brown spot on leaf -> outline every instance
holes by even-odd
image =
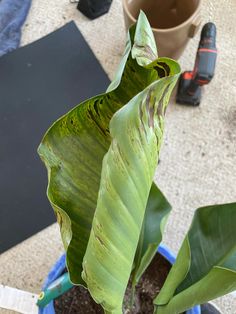
[[[61,230],[62,226],[63,222],[62,217],[59,211],[56,211],[56,215],[57,221],[60,227]]]
[[[103,246],[105,246],[105,244],[101,239],[99,236],[95,235],[96,240]]]

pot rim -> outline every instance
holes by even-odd
[[[201,7],[202,3],[203,0],[198,0],[198,4],[196,9],[185,21],[178,25],[174,27],[170,28],[157,28],[151,27],[154,32],[165,33],[175,32],[175,31],[180,29],[187,25],[193,18],[193,22],[195,16],[197,18],[200,14]],[[122,0],[123,7],[125,12],[130,19],[131,19],[133,23],[137,22],[137,21],[130,12],[127,5],[127,0]]]
[[[221,310],[214,302],[210,301],[206,303],[213,305],[212,306],[221,314],[223,314],[223,312]]]

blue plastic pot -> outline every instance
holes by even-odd
[[[58,260],[49,273],[47,277],[43,286],[43,289],[47,288],[50,284],[58,278],[63,273],[66,266],[65,261],[65,255],[62,255],[60,259]],[[158,252],[164,257],[172,264],[174,263],[176,258],[173,254],[169,249],[169,248],[162,244],[158,247]],[[55,314],[54,305],[52,300],[47,306],[42,309],[39,309],[39,314]],[[195,307],[187,311],[187,314],[201,314],[201,311],[200,306],[195,306]]]

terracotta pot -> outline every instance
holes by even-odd
[[[197,32],[201,24],[200,11],[202,0],[123,0],[123,6],[126,29],[136,22],[140,10],[143,10],[147,16],[152,27],[155,38],[157,44],[158,54],[161,57],[169,57],[177,60],[183,52],[190,38],[193,38]]]

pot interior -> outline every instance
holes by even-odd
[[[147,16],[150,23],[153,28],[164,29],[176,27],[184,22],[193,15],[196,10],[199,6],[200,0],[124,0],[126,4],[128,10],[132,17],[136,20],[140,11],[143,10]]]
[[[132,292],[131,289],[131,282],[129,282],[125,295],[124,299],[123,308],[123,313],[136,314],[153,314],[154,311],[153,300],[160,290],[163,285],[166,278],[171,268],[171,264],[161,255],[157,253],[148,267],[138,284],[136,288],[136,291],[134,303],[132,310],[130,307],[130,301]],[[104,312],[101,306],[95,303],[95,302],[90,295],[87,289],[81,286],[74,286],[74,287],[58,298],[54,300],[55,314],[75,314],[100,314],[104,313]]]

